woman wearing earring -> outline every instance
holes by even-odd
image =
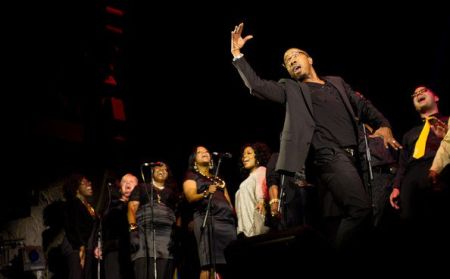
[[[170,170],[167,164],[159,161],[153,168],[151,185],[147,183],[141,184],[134,188],[130,196],[128,206],[128,218],[130,234],[130,241],[132,250],[131,259],[134,264],[135,279],[145,279],[154,278],[154,257],[153,248],[155,248],[156,254],[156,266],[157,278],[165,279],[169,279],[173,278],[174,266],[173,260],[174,256],[174,245],[173,232],[176,219],[175,214],[175,210],[177,202],[177,197],[175,184],[172,179]],[[153,209],[151,202],[151,187],[153,187]],[[155,230],[155,238],[153,242],[153,227]],[[153,221],[152,218],[152,209],[153,211]]]
[[[242,149],[242,159],[243,171],[247,177],[241,184],[235,195],[236,215],[237,213],[238,223],[237,232],[240,237],[242,236],[249,237],[267,232],[269,228],[264,225],[265,217],[265,207],[268,196],[268,192],[266,182],[266,165],[270,157],[270,150],[266,144],[256,142],[258,143],[244,145]]]
[[[224,250],[229,243],[236,238],[236,229],[234,215],[230,199],[226,187],[225,182],[211,173],[212,165],[211,154],[204,146],[196,146],[189,158],[189,164],[183,185],[184,194],[188,202],[194,206],[194,233],[196,237],[201,268],[200,279],[205,279],[209,278],[211,272],[215,272],[222,273],[226,264]],[[209,217],[204,228],[202,227],[206,212],[209,198],[211,198],[211,205],[209,213]]]

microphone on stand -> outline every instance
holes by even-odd
[[[106,185],[107,183],[108,188],[113,188],[115,185],[115,181],[111,180],[113,179],[108,179]]]
[[[149,167],[149,166],[152,167],[158,166],[162,166],[164,164],[161,162],[144,162],[142,165],[142,166]]]
[[[232,158],[232,154],[228,152],[222,152],[224,153],[216,152],[212,152],[213,155],[224,158]]]

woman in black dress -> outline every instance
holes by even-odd
[[[229,195],[224,181],[210,173],[212,166],[211,154],[204,146],[196,146],[189,158],[189,168],[186,174],[183,185],[184,193],[188,202],[194,205],[194,232],[196,237],[201,268],[200,279],[205,279],[209,278],[211,272],[223,273],[225,262],[224,250],[229,243],[236,238],[236,227],[234,214]],[[210,195],[211,196],[210,218],[203,230],[202,227]]]

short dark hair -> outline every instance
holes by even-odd
[[[411,91],[414,93],[416,89],[420,87],[424,87],[428,89],[429,91],[433,92],[434,95],[437,96],[439,95],[437,94],[435,89],[436,87],[434,85],[426,83],[421,83],[413,87]]]

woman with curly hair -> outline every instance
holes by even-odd
[[[68,266],[69,278],[77,279],[84,278],[88,279],[93,277],[94,260],[94,251],[97,228],[99,217],[88,200],[93,196],[93,190],[91,181],[85,176],[81,174],[75,173],[70,176],[63,187],[66,204],[65,221],[64,219],[65,237],[62,246],[62,252],[66,257]]]
[[[242,147],[241,158],[243,167],[243,171],[247,174],[247,178],[243,181],[241,183],[235,195],[235,204],[238,221],[237,233],[239,237],[244,236],[249,237],[267,232],[269,228],[264,225],[265,217],[265,207],[268,197],[268,193],[266,181],[266,166],[271,154],[269,147],[265,143],[257,142],[252,144],[247,144]]]

